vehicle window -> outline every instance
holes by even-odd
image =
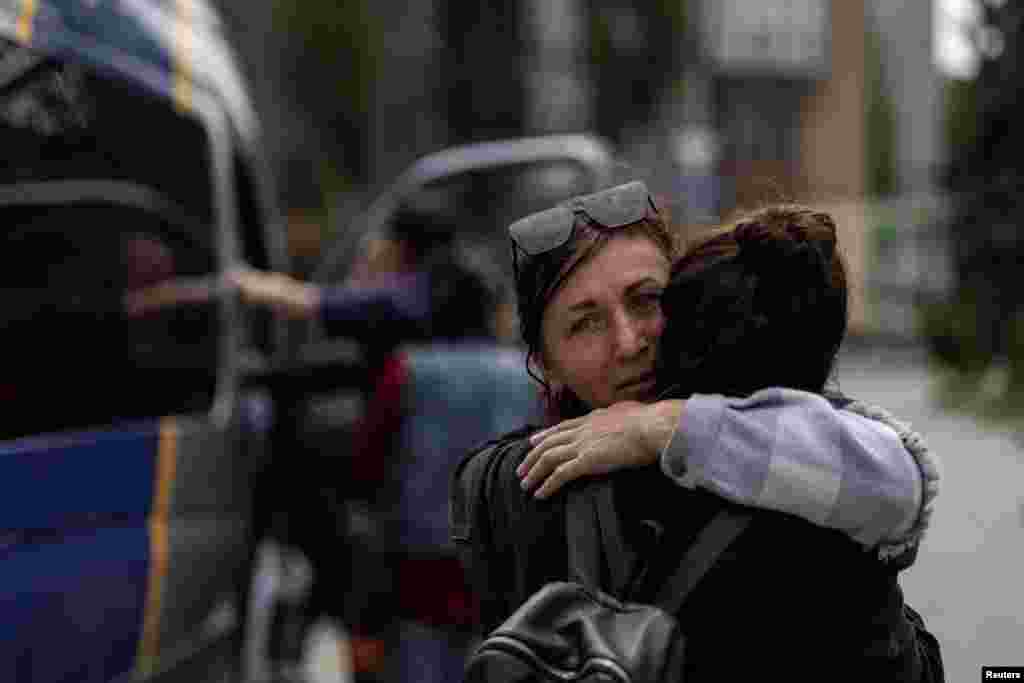
[[[395,212],[404,203],[426,212],[436,211],[457,221],[459,233],[456,242],[477,261],[488,264],[486,270],[497,270],[507,286],[512,274],[506,228],[513,222],[530,213],[546,209],[567,198],[596,190],[594,172],[572,159],[555,162],[513,163],[493,168],[475,169],[442,177],[396,198]],[[369,214],[357,218],[330,248],[318,274],[319,280],[329,283],[345,283],[359,263],[365,262],[376,238],[387,233],[393,215],[383,217]]]
[[[216,270],[211,250],[194,236],[171,228],[156,217],[139,210],[99,205],[4,210],[0,215],[7,231],[0,234],[0,282],[7,300],[0,313],[0,326],[4,331],[4,369],[0,376],[0,396],[4,417],[0,425],[0,438],[109,424],[114,421],[205,410],[213,401],[218,357],[218,315],[214,304],[180,306],[133,319],[123,312],[124,294],[174,278],[208,276]]]
[[[433,182],[420,190],[416,199],[417,203],[426,206],[436,205],[449,211],[464,221],[466,234],[504,241],[507,237],[505,231],[509,224],[527,214],[549,208],[556,203],[574,195],[592,191],[593,180],[583,167],[573,162],[566,161],[555,163],[519,164],[458,174]]]
[[[572,196],[593,191],[593,178],[582,165],[570,161],[526,164],[512,164],[492,169],[475,170],[447,177],[428,184],[409,197],[410,202],[421,208],[435,208],[456,219],[459,231],[456,241],[468,252],[476,255],[478,261],[488,264],[488,268],[509,287],[511,283],[511,265],[506,228],[513,222],[530,213],[546,209]]]

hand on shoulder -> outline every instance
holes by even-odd
[[[680,400],[669,400],[651,404],[624,402],[594,411],[583,417],[567,420],[535,434],[530,439],[532,448],[517,470],[524,490],[536,489],[534,496],[541,499],[549,497],[567,483],[581,477],[607,474],[622,468],[639,467],[655,463],[678,424],[684,402]]]

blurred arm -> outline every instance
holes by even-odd
[[[430,318],[429,283],[426,274],[418,273],[396,277],[394,282],[386,285],[359,287],[343,286],[322,288],[317,303],[317,312],[328,333],[352,336],[376,336],[380,338],[399,339],[420,334],[427,328]]]

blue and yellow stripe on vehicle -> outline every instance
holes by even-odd
[[[160,427],[156,420],[146,420],[114,429],[43,435],[0,443],[0,531],[4,540],[0,565],[0,614],[0,680],[74,680],[83,683],[109,680],[135,668],[144,618],[151,547],[146,521],[154,501]],[[60,644],[60,656],[54,656],[54,644]]]
[[[30,45],[32,40],[33,28],[34,22],[38,7],[38,0],[21,0],[21,4],[20,11],[16,28],[16,40],[25,45]]]
[[[253,478],[263,457],[241,448],[229,431],[212,428],[203,417],[176,416],[145,420],[109,429],[37,436],[0,443],[0,586],[0,680],[73,680],[77,683],[103,683],[128,673],[141,679],[179,661],[194,644],[192,636],[204,632],[207,617],[229,597],[241,597],[251,573],[251,499]],[[60,657],[53,657],[53,643],[61,643]],[[211,657],[227,653],[218,646]]]
[[[165,585],[169,564],[169,533],[172,487],[176,473],[179,430],[176,418],[165,417],[160,420],[153,497],[148,524],[149,538],[149,569],[142,629],[135,672],[141,677],[152,673],[159,656],[161,619]]]

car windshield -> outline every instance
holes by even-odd
[[[344,282],[359,266],[360,260],[368,258],[373,239],[386,235],[403,207],[415,207],[416,211],[441,216],[453,221],[456,228],[455,242],[466,256],[491,277],[507,286],[511,284],[511,265],[508,253],[507,226],[522,216],[546,208],[573,195],[592,191],[594,179],[588,169],[574,160],[565,159],[526,163],[514,162],[445,175],[441,173],[433,180],[406,190],[395,198],[396,206],[382,218],[373,214],[357,218],[342,235],[340,244],[333,245],[320,280],[330,283]]]
[[[217,310],[213,305],[193,306],[139,318],[126,317],[123,304],[126,293],[173,278],[210,276],[216,270],[210,187],[205,138],[200,127],[162,102],[125,82],[104,77],[82,66],[36,59],[0,91],[0,143],[6,162],[0,169],[0,286],[6,294],[0,324],[5,337],[0,398],[6,412],[0,438],[105,424],[113,420],[205,409],[211,403],[216,379],[218,344]],[[22,48],[3,42],[0,55],[8,65],[13,56],[34,57]]]

